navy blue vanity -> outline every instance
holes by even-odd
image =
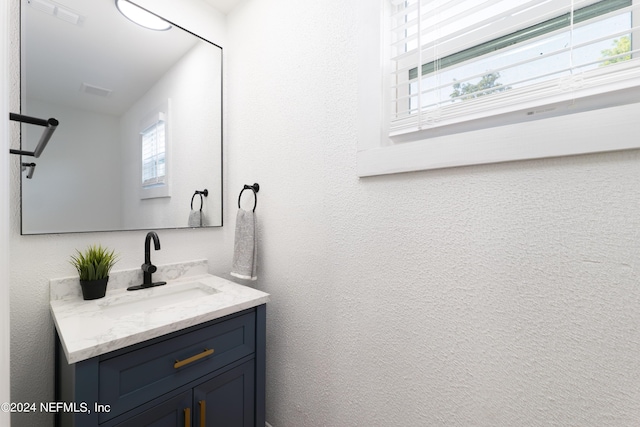
[[[131,292],[126,289],[141,279],[139,270],[114,272],[106,296],[100,299],[83,300],[76,277],[51,280],[51,312],[56,328],[56,380],[55,401],[65,406],[56,415],[56,425],[62,427],[169,426],[188,427],[195,426],[244,427],[265,425],[265,371],[266,305],[270,298],[269,294],[207,273],[207,260],[160,266],[155,275],[168,283]]]
[[[265,426],[265,338],[266,304],[252,308],[195,326],[72,364],[68,363],[59,340],[57,346],[56,401],[76,402],[78,412],[62,412],[58,414],[58,426],[140,427],[145,426],[205,426],[236,427]]]

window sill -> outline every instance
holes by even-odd
[[[170,188],[167,182],[166,184],[161,184],[150,186],[140,188],[140,199],[165,198],[171,197]]]
[[[424,140],[363,149],[357,153],[357,172],[359,177],[364,177],[463,166],[572,155],[640,148],[640,140],[637,126],[640,103],[555,117],[444,136]]]

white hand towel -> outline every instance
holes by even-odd
[[[188,220],[188,226],[191,227],[202,227],[203,223],[202,219],[203,219],[202,211],[200,210],[191,210]]]
[[[231,275],[238,278],[249,280],[256,280],[257,244],[256,221],[254,212],[239,209],[237,215],[236,220],[235,239],[233,261]]]

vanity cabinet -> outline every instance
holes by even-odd
[[[68,364],[60,344],[57,349],[56,401],[75,402],[75,407],[57,414],[57,426],[89,427],[200,426],[241,427],[264,426],[265,384],[265,336],[266,306],[263,304],[253,308],[72,364]]]

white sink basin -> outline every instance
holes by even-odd
[[[111,316],[118,317],[129,314],[143,312],[157,309],[164,306],[174,306],[181,303],[190,302],[218,293],[220,291],[197,281],[171,285],[166,285],[133,291],[128,291],[125,293],[102,299],[97,304],[102,312],[106,315]]]

